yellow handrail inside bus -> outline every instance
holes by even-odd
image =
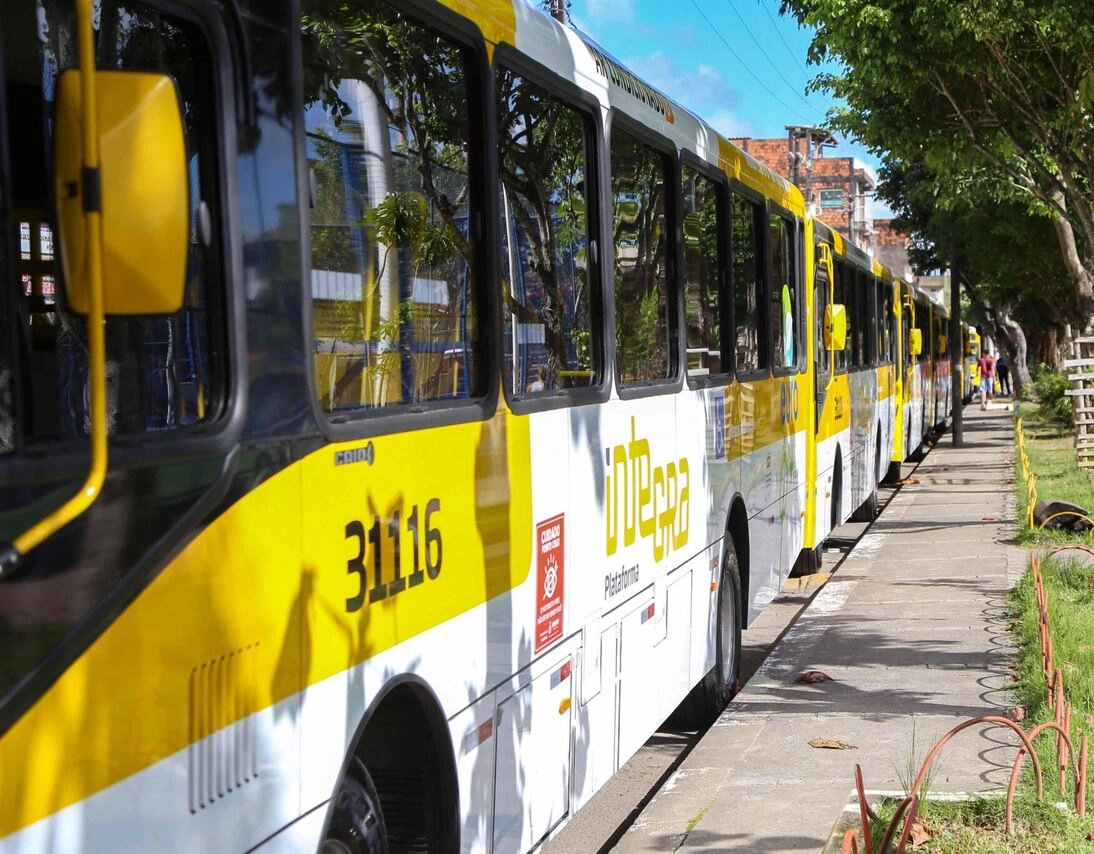
[[[89,296],[88,331],[89,382],[90,386],[91,462],[85,482],[79,491],[53,512],[14,540],[12,544],[15,554],[6,553],[0,561],[0,577],[14,566],[20,558],[88,509],[100,494],[107,468],[107,443],[105,377],[105,341],[102,263],[102,214],[98,188],[90,189],[88,183],[99,184],[100,154],[96,92],[94,36],[92,21],[92,0],[75,0],[78,37],[82,126],[84,215],[83,224],[86,234],[86,271]]]

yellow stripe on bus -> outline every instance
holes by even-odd
[[[272,705],[522,584],[529,573],[532,539],[529,419],[501,413],[489,421],[324,447],[255,488],[210,525],[171,563],[0,740],[0,838],[32,824],[176,753],[203,736]],[[245,654],[249,666],[238,671],[236,702],[223,704],[211,722],[202,708],[192,713],[194,684],[203,669]],[[363,561],[364,577],[353,568],[359,547],[354,521],[361,525],[367,542],[375,519],[389,595],[370,602],[375,566],[370,556]],[[403,589],[394,594],[392,521],[399,511]],[[416,505],[420,583],[411,586],[415,550],[409,521]],[[365,581],[361,607],[349,610]]]
[[[501,43],[516,44],[516,20],[512,0],[440,0],[444,5],[462,16],[475,22],[479,27],[487,44],[488,52],[492,55],[493,46]]]

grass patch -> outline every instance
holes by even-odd
[[[1074,773],[1068,772],[1063,793],[1059,790],[1054,735],[1045,732],[1034,742],[1044,773],[1044,803],[1038,803],[1032,766],[1027,759],[1015,803],[1015,837],[1006,836],[1005,798],[978,798],[962,802],[924,801],[918,814],[931,833],[931,840],[914,850],[930,852],[968,852],[976,854],[1094,851],[1094,843],[1087,838],[1094,830],[1094,795],[1088,782],[1088,815],[1080,821],[1075,810]],[[1063,554],[1044,559],[1041,569],[1049,599],[1050,624],[1056,665],[1063,669],[1066,696],[1073,708],[1071,736],[1077,751],[1083,734],[1094,738],[1094,564]],[[1027,710],[1023,725],[1027,732],[1054,716],[1047,703],[1047,682],[1041,666],[1036,596],[1029,572],[1010,594],[1009,604],[1014,615],[1014,631],[1018,652],[1015,683],[1010,687],[1018,704]],[[886,801],[878,806],[879,822],[872,822],[872,841],[877,852],[897,803]],[[1016,753],[1000,751],[998,761],[1012,761]]]
[[[1058,808],[1046,796],[1046,802],[1039,805],[1034,797],[1023,792],[1015,804],[1015,836],[1006,835],[1005,802],[1004,798],[977,798],[959,802],[927,801],[920,806],[919,816],[931,833],[930,841],[909,850],[927,852],[961,852],[965,854],[1011,854],[1044,854],[1050,852],[1094,851],[1094,844],[1084,839],[1090,822],[1081,823]],[[879,851],[885,828],[895,812],[896,803],[886,802],[877,810],[881,821],[871,837],[874,851]]]
[[[1094,512],[1094,479],[1077,465],[1074,428],[1063,426],[1042,416],[1037,404],[1022,403],[1020,408],[1030,465],[1037,480],[1037,495],[1039,499],[1053,498],[1066,500]],[[1037,531],[1028,526],[1028,503],[1020,461],[1016,455],[1016,482],[1019,486],[1018,493],[1020,528],[1018,538],[1020,544],[1028,546],[1051,546],[1077,542],[1094,544],[1094,537],[1088,534],[1078,534],[1056,530]]]

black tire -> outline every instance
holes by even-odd
[[[387,836],[378,793],[370,775],[362,762],[355,757],[351,761],[335,798],[325,837],[319,849],[320,854],[388,854]]]
[[[843,522],[842,517],[842,462],[841,455],[837,453],[833,477],[832,490],[832,499],[830,509],[830,530],[834,531]]]
[[[738,564],[734,544],[727,533],[718,600],[718,615],[716,659],[715,666],[695,685],[670,718],[672,723],[684,729],[703,730],[713,723],[725,708],[737,691],[740,672],[742,617],[743,609]]]
[[[902,478],[901,463],[893,461],[889,463],[887,472],[882,481],[884,484],[891,485],[898,484]]]
[[[877,482],[880,482],[881,448],[880,429],[876,436],[875,447],[875,473],[877,477],[877,481],[866,500],[854,512],[851,517],[851,521],[872,523],[876,519],[878,510],[878,501]]]
[[[866,499],[854,512],[851,516],[850,521],[871,523],[876,519],[878,510],[878,494],[875,487]]]
[[[805,548],[800,552],[790,573],[790,577],[794,578],[811,575],[819,572],[822,566],[823,558],[823,550],[821,546],[813,549]]]

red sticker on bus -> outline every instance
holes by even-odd
[[[534,651],[538,653],[542,649],[560,639],[563,633],[564,569],[564,515],[559,515],[536,525],[537,571],[536,622]]]

